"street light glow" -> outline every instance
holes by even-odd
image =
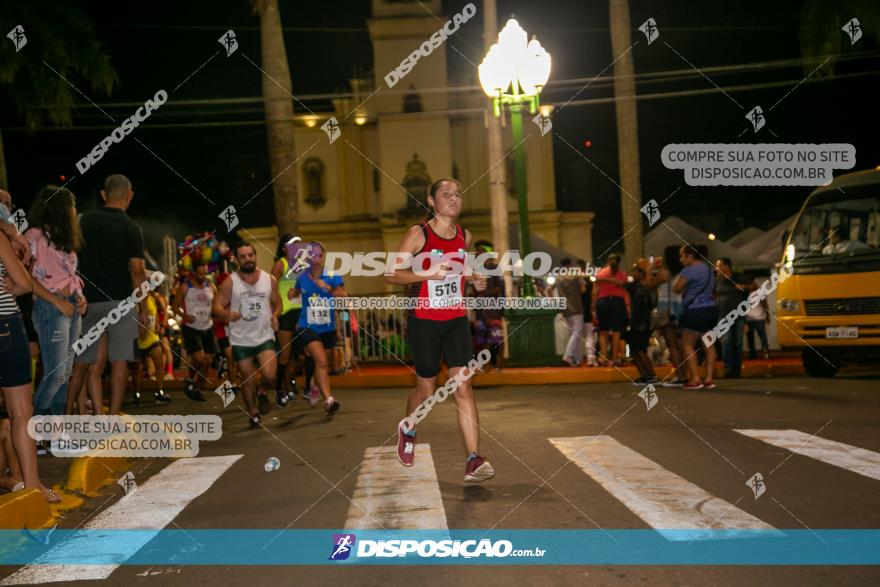
[[[498,35],[498,43],[492,45],[478,69],[481,86],[486,96],[493,97],[509,92],[516,95],[537,96],[549,78],[551,66],[551,57],[536,39],[529,40],[526,32],[515,19],[510,19]]]

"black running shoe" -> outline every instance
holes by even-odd
[[[340,405],[338,401],[331,397],[325,402],[324,408],[327,415],[332,415],[339,409]]]
[[[187,397],[193,401],[202,402],[206,401],[201,391],[197,389],[192,385],[188,385],[185,389],[185,393]]]
[[[284,407],[288,404],[289,400],[287,393],[282,390],[276,390],[276,404],[280,407]]]
[[[141,405],[141,394],[138,392],[134,392],[133,397],[133,405],[140,407]]]
[[[260,414],[263,415],[267,414],[270,410],[270,405],[269,401],[268,394],[264,393],[258,393],[258,409]]]
[[[164,392],[164,390],[159,389],[155,394],[155,398],[158,403],[167,403],[171,401],[171,397]]]
[[[250,427],[253,428],[258,428],[262,426],[262,421],[260,415],[250,415],[249,418]]]

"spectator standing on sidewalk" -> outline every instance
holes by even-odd
[[[83,319],[81,331],[85,334],[145,282],[145,275],[143,235],[141,229],[126,213],[134,194],[130,180],[121,174],[113,174],[106,178],[101,195],[105,205],[81,215],[80,223],[84,244],[79,256],[79,270],[84,282],[84,295],[89,301],[89,307]],[[104,367],[103,361],[99,361],[98,345],[102,339],[106,339],[108,357],[111,364],[111,391],[110,414],[118,414],[121,410],[128,377],[128,363],[138,360],[137,343],[139,324],[146,324],[147,309],[143,300],[115,324],[110,324],[101,335],[100,339],[89,345],[77,356],[70,387],[75,390],[79,389],[83,379],[88,375],[89,395],[96,413],[101,413],[103,403],[101,375]]]
[[[633,265],[631,275],[634,281],[627,283],[626,287],[630,297],[631,304],[630,328],[627,334],[627,341],[636,366],[641,376],[636,382],[637,384],[659,383],[660,379],[656,375],[647,353],[652,331],[651,323],[653,310],[657,307],[657,288],[661,285],[663,277],[659,273],[658,267],[652,266],[648,259],[641,258]]]
[[[749,359],[756,359],[757,355],[755,345],[755,334],[760,338],[762,358],[769,359],[769,348],[767,334],[767,325],[770,319],[769,310],[766,298],[758,304],[750,308],[745,317],[747,329],[747,341],[749,349]]]
[[[682,269],[679,257],[679,247],[672,245],[665,248],[663,256],[661,260],[660,273],[663,279],[663,284],[658,290],[657,322],[656,326],[663,338],[669,353],[669,360],[673,369],[670,377],[661,384],[665,387],[682,387],[687,379],[687,372],[686,363],[683,358],[681,339],[678,327],[678,323],[682,316],[682,295],[673,291],[673,285]]]
[[[580,366],[583,360],[585,347],[583,338],[584,324],[584,318],[583,295],[587,289],[582,276],[569,274],[575,269],[570,258],[563,258],[561,262],[561,272],[556,278],[554,288],[566,301],[566,308],[562,311],[562,315],[570,332],[570,334],[562,360],[568,365],[574,367]]]
[[[592,367],[598,366],[596,359],[595,336],[594,314],[592,310],[592,293],[594,285],[593,279],[587,275],[587,262],[581,259],[577,263],[584,281],[585,288],[582,296],[582,300],[584,311],[584,335],[586,351],[586,360],[587,366]]]
[[[716,354],[714,342],[706,348],[706,376],[704,380],[699,379],[697,351],[701,336],[715,327],[718,319],[717,307],[713,293],[715,289],[714,271],[701,252],[700,246],[687,244],[680,248],[680,258],[683,268],[673,286],[673,292],[682,294],[682,315],[679,325],[681,332],[683,349],[688,368],[688,382],[682,386],[687,389],[715,388],[713,376]]]
[[[744,273],[734,272],[729,258],[723,257],[716,261],[715,266],[718,273],[716,281],[715,294],[720,318],[735,310],[740,303],[747,300],[748,294],[757,288],[752,277]],[[743,337],[746,318],[738,314],[730,328],[721,338],[722,356],[725,367],[725,378],[740,378],[743,350]]]
[[[621,364],[618,360],[621,336],[627,330],[627,322],[626,291],[624,286],[627,282],[627,277],[625,271],[619,267],[621,258],[619,254],[613,253],[608,258],[607,265],[597,273],[595,286],[593,290],[594,296],[592,303],[592,309],[598,318],[599,328],[599,354],[603,364],[609,366]],[[610,337],[610,352],[608,347]]]
[[[21,468],[25,489],[38,489],[49,503],[57,503],[61,500],[53,491],[42,484],[38,476],[36,442],[28,433],[28,423],[33,413],[33,390],[29,347],[22,318],[15,300],[16,296],[28,294],[32,291],[32,280],[10,240],[18,236],[15,228],[4,222],[0,228],[0,341],[0,390],[10,417],[12,443]],[[10,228],[13,236],[6,236]]]
[[[82,296],[83,281],[77,274],[78,261],[77,254],[81,241],[74,194],[65,188],[49,185],[40,190],[28,216],[30,227],[25,233],[35,260],[32,271],[35,299],[31,318],[38,336],[41,350],[44,376],[37,387],[34,397],[36,415],[63,415],[66,410],[69,379],[73,369],[74,352],[72,345],[80,336],[81,315],[86,313],[86,299]]]

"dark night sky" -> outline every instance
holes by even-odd
[[[91,96],[97,103],[144,101],[162,87],[170,91],[218,49],[217,38],[228,28],[236,29],[241,53],[260,63],[258,20],[245,0],[200,1],[139,3],[100,1],[85,3],[120,77],[120,87],[110,96]],[[661,39],[649,46],[638,31],[633,30],[635,72],[683,69],[689,67],[662,42],[668,42],[699,68],[800,57],[799,32],[802,2],[654,2],[630,0],[633,29],[650,16],[660,25]],[[260,125],[161,129],[149,125],[186,122],[262,120],[260,104],[189,108],[167,104],[134,134],[217,204],[236,203],[235,182],[250,164],[261,186],[266,148],[265,133]],[[302,2],[280,1],[295,94],[346,91],[351,74],[371,70],[372,54],[365,22],[370,2]],[[880,151],[876,139],[876,75],[802,84],[774,109],[764,130],[773,130],[780,137],[745,135],[739,140],[777,142],[844,142],[856,145],[857,170],[880,164]],[[638,101],[638,116],[643,199],[662,199],[683,183],[681,172],[664,169],[659,160],[660,149],[669,142],[734,142],[747,124],[744,113],[721,93]],[[500,24],[513,13],[530,34],[535,33],[553,57],[553,71],[544,97],[553,101],[567,101],[577,89],[553,89],[553,78],[592,78],[612,62],[606,1],[498,1]],[[143,224],[148,237],[170,230],[177,237],[203,227],[198,216],[211,207],[188,185],[130,138],[117,145],[90,171],[70,184],[85,209],[95,204],[102,177],[113,172],[127,173],[135,183],[136,197],[130,214]],[[19,205],[25,205],[41,185],[75,173],[75,162],[110,130],[44,130],[32,133],[16,130],[22,124],[0,96],[0,114],[11,190]],[[748,225],[767,227],[796,212],[809,188],[693,188],[685,186],[668,201],[662,213],[679,215],[726,238]],[[556,136],[555,140],[557,200],[561,210],[595,210],[594,250],[601,251],[621,235],[618,188]],[[568,107],[554,119],[554,131],[617,181],[617,146],[613,103]],[[171,100],[260,96],[260,73],[242,58],[216,57],[171,96]],[[766,71],[709,76],[720,86],[802,79],[806,73],[797,66]],[[451,40],[475,64],[482,59],[480,4],[477,16]],[[789,91],[793,85],[731,94],[748,109],[758,103],[766,109]],[[713,87],[704,77],[692,76],[684,81],[638,84],[638,94]],[[75,118],[75,126],[111,125],[95,108],[84,101]],[[242,222],[264,224],[272,223],[269,191]],[[837,74],[880,70],[877,58],[838,64]],[[451,79],[464,75],[473,67],[453,50],[447,51]],[[610,97],[610,85],[596,82],[577,99]],[[119,121],[132,113],[133,107],[106,108]],[[458,12],[466,1],[443,1],[445,14]],[[867,35],[855,50],[878,50]],[[838,30],[844,21],[827,25]]]

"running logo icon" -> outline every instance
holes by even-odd
[[[230,205],[217,217],[222,219],[225,223],[228,231],[230,231],[238,225],[239,221],[234,206]]]
[[[23,209],[18,209],[9,216],[10,223],[14,224],[19,235],[23,234],[28,228],[28,223]]]
[[[649,227],[653,225],[660,217],[660,213],[659,206],[656,201],[656,200],[652,199],[646,204],[639,209],[646,217],[649,223]]]
[[[339,129],[339,125],[337,119],[334,117],[332,117],[325,122],[325,123],[321,125],[322,130],[326,133],[329,139],[331,144],[341,135],[341,131]]]
[[[230,29],[219,38],[218,41],[224,48],[228,57],[232,55],[236,51],[238,47],[236,36],[233,30]]]
[[[758,499],[766,490],[766,485],[764,482],[763,476],[759,473],[755,473],[745,484],[751,488],[754,494],[754,499]]]
[[[137,485],[133,473],[129,470],[126,474],[117,481],[117,484],[121,486],[124,491],[126,496],[130,495],[137,489]]]
[[[215,393],[220,397],[223,402],[223,407],[225,408],[233,402],[235,398],[235,394],[233,390],[233,385],[229,380],[225,380],[222,384],[215,389]]]
[[[333,548],[329,557],[328,560],[339,561],[348,559],[354,546],[356,539],[355,534],[333,534]]]
[[[541,129],[541,136],[543,136],[552,129],[552,123],[550,117],[543,114],[539,113],[531,120]]]
[[[16,53],[27,44],[27,40],[24,29],[21,25],[17,25],[6,35],[13,43],[16,49]]]
[[[659,30],[657,26],[656,21],[652,18],[648,18],[639,28],[645,35],[649,45],[659,37]]]
[[[763,110],[760,106],[756,106],[744,117],[752,123],[755,134],[765,125],[766,120],[763,114]]]
[[[851,46],[855,44],[862,36],[862,28],[858,19],[853,17],[842,29],[849,37],[851,41]]]
[[[647,411],[649,411],[659,403],[659,398],[657,394],[654,385],[649,384],[639,392],[638,396],[644,400],[646,405]]]

